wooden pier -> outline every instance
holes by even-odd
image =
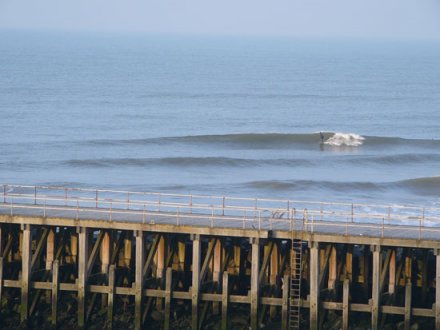
[[[349,329],[352,325],[374,329],[386,328],[389,323],[405,330],[416,324],[421,328],[440,329],[440,209],[371,205],[146,193],[101,190],[3,185],[0,194],[0,328],[22,327],[85,328],[91,327],[148,329],[172,329],[178,324],[184,328],[201,329],[258,328],[301,329]],[[294,314],[296,304],[301,312]]]

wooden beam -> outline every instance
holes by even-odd
[[[160,234],[156,234],[154,238],[151,246],[145,263],[143,267],[143,276],[144,280],[150,269],[153,262],[154,258],[156,254],[156,250],[158,246],[159,241],[161,237],[161,235]]]
[[[318,273],[319,273],[319,288],[321,288],[323,284],[323,280],[327,272],[328,268],[328,262],[330,255],[332,246],[330,243],[328,246],[327,244],[325,251],[322,255],[323,258],[321,260],[319,257],[320,261],[320,265]]]
[[[221,326],[222,330],[227,330],[228,328],[228,303],[229,291],[228,276],[228,272],[224,270],[223,274],[222,293],[222,317]]]
[[[410,280],[408,280],[405,287],[405,306],[404,325],[404,329],[406,330],[410,330],[411,326],[411,316],[412,292],[412,285]]]
[[[200,281],[202,284],[205,280],[210,260],[211,260],[215,246],[216,238],[212,238],[209,242],[207,252],[204,259],[203,265],[201,269],[200,276]]]
[[[318,242],[313,241],[308,244],[311,244],[310,249],[310,266],[309,264],[310,270],[310,330],[318,330],[318,324],[319,319],[318,317],[319,295],[319,250],[319,246]]]
[[[269,241],[268,245],[264,247],[264,254],[263,261],[259,274],[259,279],[258,281],[260,286],[262,283],[269,264],[271,254],[273,249],[274,243],[273,241]]]
[[[436,260],[436,282],[435,307],[435,327],[436,329],[440,329],[440,250],[436,249],[435,248],[434,254],[435,252]]]
[[[29,315],[29,298],[31,267],[31,261],[32,253],[31,242],[32,238],[30,225],[22,225],[23,228],[22,233],[22,267],[21,290],[20,320],[23,324],[27,324],[27,322]]]
[[[49,232],[47,228],[44,228],[43,231],[42,235],[41,235],[39,240],[35,251],[33,255],[32,254],[31,267],[31,272],[35,265],[35,264],[40,256],[42,251],[43,251],[43,247]]]
[[[350,282],[349,278],[346,278],[343,283],[343,304],[342,323],[342,329],[344,330],[348,330],[349,328],[349,294]]]
[[[136,231],[135,234],[136,244],[135,249],[136,253],[135,271],[135,330],[142,330],[142,320],[143,288],[143,282],[144,284],[143,276],[144,256],[145,246],[144,235],[143,231]]]
[[[1,255],[0,258],[0,302],[2,301],[3,285],[3,269],[4,259]]]
[[[57,260],[53,261],[52,270],[52,286],[51,303],[52,307],[51,314],[51,322],[54,328],[58,327],[57,326],[58,316],[58,302],[59,280],[59,262],[60,261]]]
[[[396,250],[393,248],[391,251],[391,255],[389,265],[389,275],[388,292],[391,296],[392,295],[395,293],[396,281]]]
[[[108,292],[107,313],[107,328],[112,330],[113,326],[114,303],[115,289],[115,277],[116,267],[113,263],[109,268]]]
[[[192,235],[191,240],[192,238],[193,245],[192,268],[192,291],[191,289],[192,295],[192,329],[198,329],[198,312],[199,298],[200,276],[200,266],[201,250],[201,246],[200,235]]]
[[[169,330],[170,328],[170,317],[171,311],[172,283],[172,268],[168,267],[166,272],[165,293],[165,301],[164,322],[164,330]]]
[[[55,261],[55,254],[56,250],[55,243],[55,234],[53,229],[50,229],[48,233],[47,239],[46,242],[46,270],[50,271],[53,264],[54,259]]]
[[[102,230],[101,230],[98,235],[97,240],[96,240],[89,258],[88,257],[87,272],[87,276],[90,276],[97,257],[99,252],[101,243],[105,232]]]
[[[373,330],[377,330],[379,323],[379,316],[380,294],[380,290],[379,292],[380,286],[380,259],[381,255],[380,246],[376,245],[372,246],[373,258],[373,262],[372,285],[372,289],[371,312],[371,326]]]
[[[328,288],[329,290],[333,290],[335,289],[337,274],[337,251],[335,246],[333,245],[331,249],[329,260],[329,267]]]
[[[86,318],[86,293],[88,274],[89,274],[88,269],[88,239],[89,229],[84,227],[79,227],[78,230],[79,254],[78,267],[78,328],[85,328]]]
[[[384,261],[380,275],[380,284],[379,291],[381,295],[382,293],[385,285],[385,281],[387,277],[390,268],[390,264],[392,253],[392,249],[388,249],[386,253],[385,261]]]
[[[288,317],[289,297],[289,288],[290,278],[288,275],[284,275],[283,279],[282,292],[282,301],[281,324],[281,328],[284,329],[288,329]]]
[[[250,292],[251,300],[251,329],[258,329],[258,311],[259,299],[260,287],[259,283],[260,249],[259,238],[252,238],[251,241],[252,256],[251,265],[251,288]]]

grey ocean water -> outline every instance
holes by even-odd
[[[132,190],[334,201],[377,202],[440,206],[440,45],[427,42],[310,41],[289,39],[174,37],[2,31],[0,35],[0,183],[100,187]],[[325,143],[320,143],[320,131],[324,132]]]

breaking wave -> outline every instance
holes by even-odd
[[[362,145],[365,139],[365,138],[357,134],[349,133],[335,133],[334,135],[327,139],[324,143],[324,144],[334,146],[345,146],[356,147]]]
[[[106,139],[92,140],[81,142],[92,146],[113,146],[117,145],[126,146],[153,145],[186,144],[194,144],[201,145],[206,144],[225,145],[229,147],[262,148],[296,147],[301,145],[310,146],[320,144],[321,140],[320,132],[314,133],[300,133],[296,134],[284,133],[246,133],[215,135],[200,135],[176,136],[136,139]],[[323,132],[324,144],[331,146],[359,146],[363,145],[368,146],[394,146],[398,145],[440,148],[440,140],[430,139],[408,139],[397,137],[363,136],[354,133],[332,132]]]

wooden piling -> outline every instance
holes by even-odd
[[[24,224],[22,227],[22,238],[21,242],[22,246],[21,250],[22,254],[21,292],[20,319],[22,323],[26,324],[29,316],[29,295],[30,285],[31,263],[31,253],[32,255],[31,246],[32,241],[31,233],[31,229],[30,225]]]
[[[78,328],[85,328],[86,318],[86,291],[88,275],[88,248],[89,229],[85,227],[79,227],[78,230],[79,255],[78,266]]]
[[[51,303],[52,307],[51,320],[52,325],[56,328],[57,327],[58,315],[58,305],[59,277],[59,262],[60,261],[57,260],[53,261],[52,270],[52,286]]]
[[[112,330],[113,326],[114,304],[115,278],[116,266],[113,263],[109,268],[108,290],[107,315],[107,328]]]
[[[135,231],[135,238],[136,242],[135,249],[136,253],[135,260],[135,329],[140,330],[142,327],[142,317],[143,289],[143,276],[144,254],[145,249],[144,244],[144,235],[143,231]]]
[[[172,281],[172,268],[168,267],[166,272],[165,293],[165,299],[164,320],[164,328],[165,330],[169,330],[170,328],[170,315],[171,311]]]
[[[223,274],[222,293],[222,319],[221,324],[222,330],[227,330],[228,328],[228,307],[229,289],[228,272],[224,270]]]
[[[406,330],[410,330],[411,324],[411,314],[412,294],[412,285],[410,280],[408,280],[405,286],[405,309],[404,307],[405,312],[404,317],[404,329]]]
[[[201,246],[200,235],[195,234],[191,236],[193,248],[192,263],[192,291],[191,289],[192,297],[192,329],[198,329],[198,311],[199,297],[200,275],[200,268],[201,250]]]
[[[251,287],[250,291],[251,303],[251,316],[250,314],[251,322],[251,329],[254,330],[258,329],[258,316],[259,294],[259,276],[260,252],[259,239],[254,237],[251,241],[252,264],[251,265]]]
[[[310,245],[310,303],[310,330],[318,330],[318,315],[319,293],[319,246],[318,242],[313,241],[309,243]]]
[[[342,322],[342,329],[344,330],[348,330],[349,326],[349,294],[350,282],[349,278],[345,278],[343,284],[343,303]]]
[[[435,249],[434,254],[435,252],[436,262],[436,282],[435,305],[435,325],[436,329],[440,329],[440,249]]]
[[[373,254],[373,264],[372,283],[372,287],[371,310],[371,326],[373,330],[378,329],[379,321],[380,285],[380,261],[381,257],[380,246],[375,245],[371,247]]]
[[[287,329],[288,325],[288,317],[289,297],[289,288],[290,278],[288,275],[284,275],[283,279],[282,294],[282,301],[281,322],[281,328],[283,329]]]

